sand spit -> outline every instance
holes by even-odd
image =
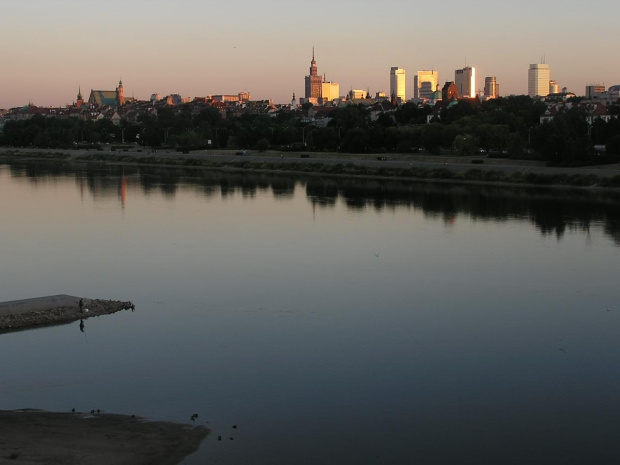
[[[0,333],[41,326],[63,324],[96,316],[111,314],[122,310],[135,309],[134,305],[128,301],[120,301],[83,298],[66,295],[51,296],[5,302],[0,303]],[[82,300],[82,305],[80,308],[80,300]]]
[[[202,441],[210,432],[207,427],[163,422],[149,422],[133,416],[99,413],[58,413],[35,410],[0,411],[0,463],[15,463],[25,465],[61,464],[66,465],[177,465],[183,458],[196,451]]]

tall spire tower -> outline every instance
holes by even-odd
[[[124,89],[122,81],[122,79],[119,79],[119,84],[116,90],[117,94],[117,101],[119,106],[123,106],[125,104]]]
[[[318,71],[317,66],[315,59],[315,51],[313,46],[312,60],[311,61],[310,72],[310,76],[316,76],[318,75]]]
[[[317,100],[321,98],[321,93],[322,77],[318,75],[318,71],[317,66],[315,59],[315,50],[313,45],[312,54],[312,58],[308,76],[305,77],[305,98],[308,99],[312,98]]]
[[[83,97],[81,93],[81,86],[79,86],[79,90],[77,96],[77,100],[75,106],[77,107],[81,107],[84,102]]]

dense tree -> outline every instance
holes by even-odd
[[[361,104],[356,105],[349,105],[342,108],[337,108],[330,114],[331,120],[329,125],[333,127],[341,127],[345,132],[356,128],[366,128],[369,120],[369,115],[367,107]]]
[[[275,116],[248,114],[225,117],[220,109],[204,105],[190,104],[157,108],[151,107],[134,122],[123,120],[118,125],[107,119],[86,121],[75,118],[66,119],[37,115],[28,120],[7,121],[0,136],[0,145],[46,147],[68,147],[80,144],[100,144],[137,143],[149,147],[165,146],[188,148],[206,147],[209,140],[212,148],[247,149],[267,146],[287,150],[340,151],[356,153],[380,152],[413,153],[423,147],[435,155],[450,150],[455,154],[468,155],[479,153],[480,148],[492,156],[538,157],[556,164],[576,164],[588,162],[593,145],[607,145],[609,153],[616,152],[620,135],[620,120],[615,118],[606,121],[598,119],[588,126],[585,113],[576,105],[547,124],[539,124],[540,118],[547,109],[545,103],[526,96],[500,98],[483,102],[461,100],[442,109],[439,117],[427,124],[427,117],[434,111],[428,105],[421,107],[409,102],[388,113],[380,114],[375,121],[371,121],[369,107],[362,105],[346,105],[335,108],[329,113],[330,121],[327,128],[301,121],[297,112],[280,111]],[[611,114],[620,114],[620,104],[609,108]]]
[[[308,135],[307,144],[310,149],[316,151],[337,151],[338,149],[339,139],[337,130],[331,126],[327,128],[317,128]]]
[[[361,128],[354,128],[347,132],[340,146],[340,151],[344,152],[353,153],[365,153],[368,151],[369,145],[370,140],[368,131]]]
[[[620,135],[616,135],[608,140],[606,145],[606,149],[607,153],[614,155],[620,155]]]
[[[422,133],[422,142],[426,150],[432,153],[439,153],[442,144],[443,132],[443,126],[438,123],[429,123],[424,129]]]
[[[269,140],[265,138],[261,138],[263,139],[258,140],[256,146],[257,150],[261,151],[259,152],[264,152],[269,149],[270,145]]]

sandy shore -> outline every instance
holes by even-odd
[[[48,465],[52,464],[75,465],[177,465],[183,458],[197,450],[200,444],[210,431],[206,427],[162,422],[150,422],[131,416],[100,413],[83,413],[77,412],[57,413],[26,409],[11,411],[0,411],[0,464]],[[130,302],[83,298],[82,312],[79,305],[80,297],[65,295],[57,295],[0,303],[0,332],[10,331],[44,325],[53,325],[116,312],[134,307]]]
[[[117,312],[126,309],[134,309],[133,303],[129,302],[110,300],[83,298],[83,308],[81,309],[79,304],[81,297],[67,295],[50,296],[4,302],[0,302],[0,332],[6,332],[35,327],[68,323],[74,321]]]
[[[163,422],[149,422],[130,416],[108,414],[58,413],[30,410],[17,410],[15,411],[0,411],[0,464],[45,465],[53,464],[74,465],[177,465],[183,458],[197,450],[203,439],[209,434],[207,427]]]

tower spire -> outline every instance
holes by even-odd
[[[315,61],[315,48],[313,45],[312,57],[312,61]]]

